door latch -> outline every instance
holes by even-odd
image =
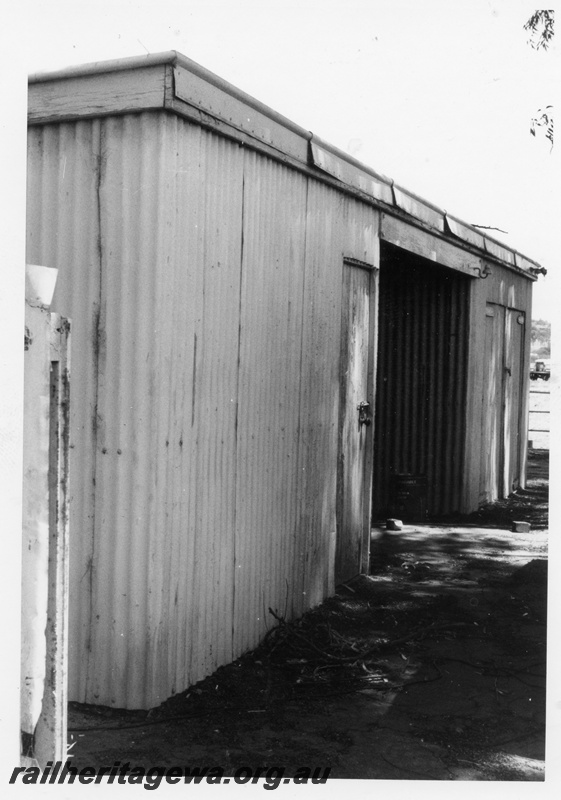
[[[370,426],[371,422],[370,403],[366,401],[362,401],[357,407],[359,414],[359,430],[362,425]]]

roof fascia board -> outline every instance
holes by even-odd
[[[525,274],[530,270],[535,270],[542,271],[542,268],[539,263],[533,260],[528,258],[517,251],[513,251],[515,256],[515,262],[517,267]]]
[[[130,113],[146,110],[165,109],[292,166],[366,202],[426,232],[459,240],[456,246],[497,262],[533,280],[532,267],[540,267],[537,263],[489,237],[400,186],[266,106],[176,51],[84,65],[53,73],[30,76],[29,82],[29,124],[38,124],[78,118]]]
[[[502,267],[516,273],[533,282],[537,280],[537,275],[531,272],[532,267],[540,266],[536,262],[530,261],[515,253],[517,263],[506,262],[491,253],[484,251],[468,242],[451,241],[450,235],[442,234],[432,229],[418,220],[410,219],[408,215],[393,208],[382,209],[380,221],[380,238],[410,252],[415,252],[427,259],[472,276],[473,277],[482,277],[481,273],[486,265],[497,264]],[[519,262],[519,258],[524,261],[523,265]]]
[[[426,259],[466,274],[472,277],[479,277],[483,266],[481,255],[477,255],[459,246],[432,234],[432,233],[415,226],[390,214],[382,213],[380,220],[380,235],[381,239]]]
[[[334,177],[342,183],[350,186],[377,200],[382,201],[392,206],[394,200],[391,180],[385,178],[336,148],[329,145],[313,134],[310,141],[310,155],[311,163],[321,171]]]
[[[480,249],[485,251],[485,236],[476,230],[451,215],[445,214],[445,226],[444,230],[448,232],[462,241],[467,242]]]
[[[428,203],[412,193],[394,184],[393,183],[394,204],[411,216],[420,220],[439,232],[444,232],[444,212],[436,207]]]
[[[29,124],[49,123],[79,118],[131,113],[164,108],[166,81],[166,66],[161,64],[146,65],[143,69],[122,70],[111,73],[93,73],[85,75],[67,76],[62,82],[57,79],[50,81],[44,80],[28,84],[28,118]]]
[[[513,267],[500,261],[482,247],[478,247],[466,240],[450,241],[451,236],[449,231],[436,230],[423,221],[412,217],[409,213],[394,205],[393,195],[387,196],[382,200],[376,198],[372,192],[366,191],[359,186],[344,182],[327,171],[320,168],[316,164],[312,166],[300,157],[296,158],[288,155],[236,128],[189,104],[172,99],[169,106],[170,111],[203,127],[259,152],[265,156],[281,162],[305,175],[330,186],[335,190],[368,204],[389,216],[397,218],[404,225],[418,229],[425,234],[448,243],[457,250],[461,250],[480,260],[477,266],[482,267],[484,263],[499,263],[533,281],[537,278],[529,272],[526,267]],[[317,136],[313,135],[310,145],[315,144]],[[365,183],[370,177],[370,169],[364,178]],[[535,263],[525,259],[526,263],[539,266]],[[357,177],[362,178],[357,168]],[[468,274],[474,275],[473,270],[469,270]],[[361,165],[353,159],[354,164]],[[411,197],[416,198],[411,192]]]
[[[308,132],[292,124],[287,124],[287,120],[267,107],[256,103],[249,104],[240,95],[209,81],[204,77],[182,67],[174,66],[173,70],[174,84],[174,98],[240,131],[292,157],[306,160],[308,141],[312,135]]]
[[[174,64],[174,72],[176,76],[187,73],[198,77],[205,83],[236,99],[242,104],[299,135],[309,140],[311,134],[305,129],[265,104],[259,101],[195,62],[177,52]],[[184,99],[178,93],[178,88],[176,83],[176,94],[180,99]],[[191,102],[188,97],[187,102]]]

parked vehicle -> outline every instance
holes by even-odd
[[[550,379],[550,366],[548,361],[542,360],[537,360],[535,363],[534,368],[530,370],[530,380],[536,380],[541,379],[547,381]]]

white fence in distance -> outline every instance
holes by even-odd
[[[528,441],[531,442],[534,449],[549,449],[550,433],[550,387],[545,383],[538,382],[532,383],[529,393],[529,414]]]

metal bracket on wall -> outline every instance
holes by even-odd
[[[360,268],[368,270],[375,270],[375,265],[350,256],[344,256],[343,259],[344,263],[350,266],[354,266]]]
[[[357,409],[359,413],[359,431],[362,425],[368,426],[371,425],[372,420],[372,416],[370,412],[370,403],[367,401],[363,401],[357,405]]]
[[[485,264],[475,270],[478,274],[478,277],[482,279],[486,279],[488,276],[492,274],[490,269],[488,265],[486,264]]]

